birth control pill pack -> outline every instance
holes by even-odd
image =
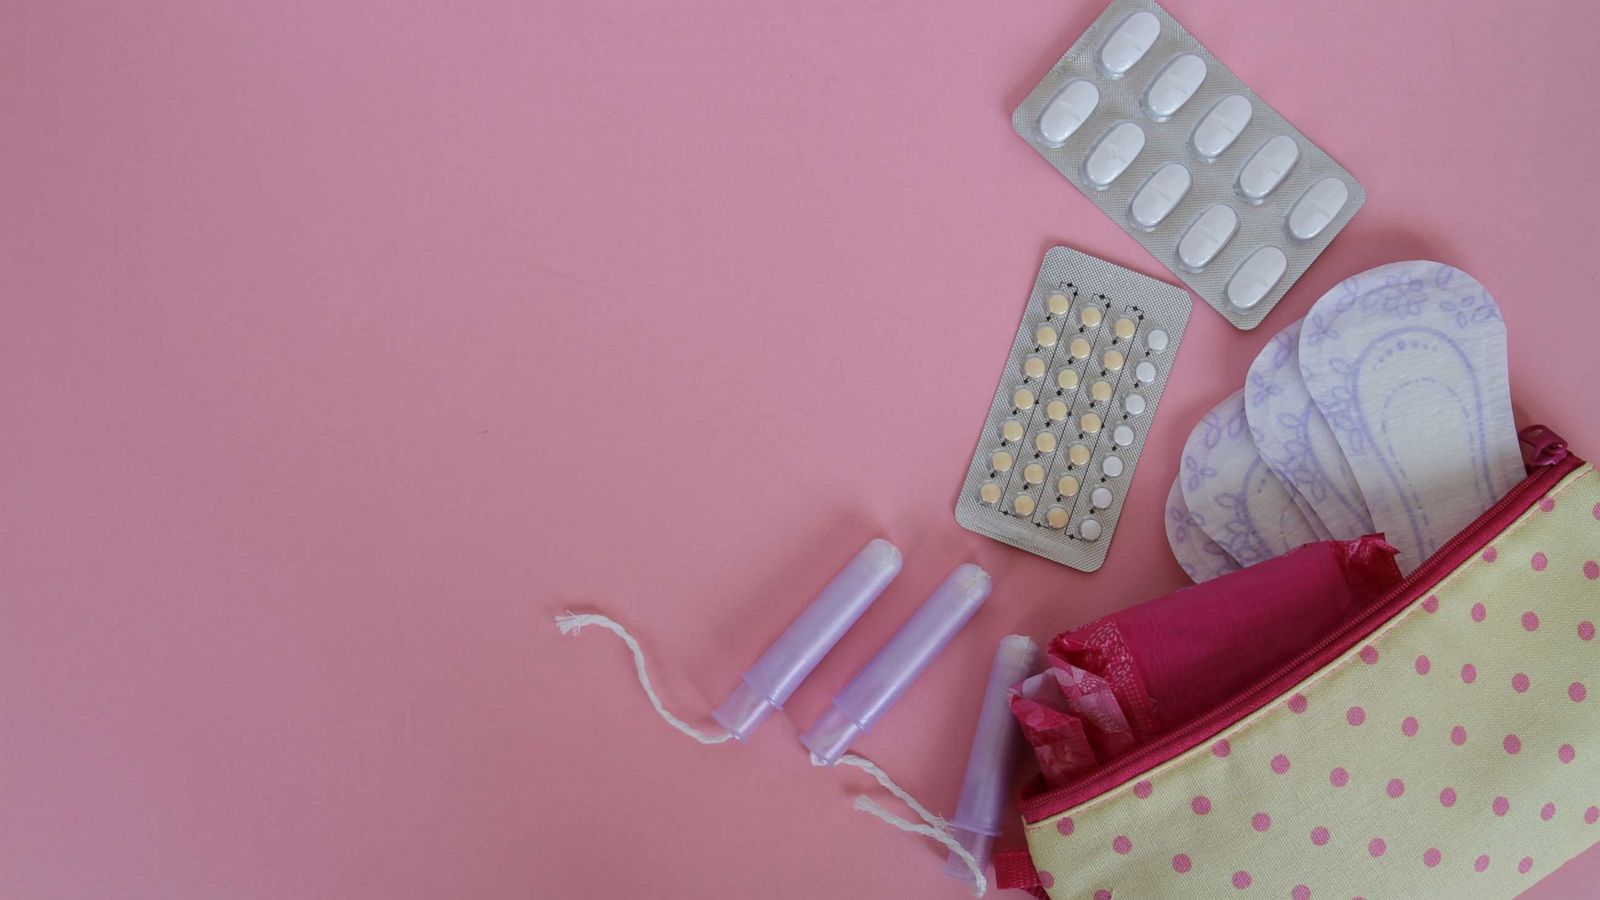
[[[957,521],[968,529],[1082,571],[1096,571],[1102,564],[1193,305],[1187,291],[1065,247],[1048,250],[1030,297],[955,507]]]
[[[1014,129],[1066,177],[1237,328],[1255,328],[1365,202],[1361,183],[1253,92],[1153,0],[1114,0],[1013,112]]]

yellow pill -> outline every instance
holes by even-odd
[[[1136,323],[1132,318],[1126,317],[1119,317],[1113,327],[1114,333],[1118,338],[1127,339],[1132,337],[1136,330]]]
[[[1091,412],[1087,412],[1081,416],[1079,422],[1080,430],[1086,434],[1096,434],[1100,430],[1102,423],[1098,414]]]
[[[1106,402],[1112,397],[1112,387],[1109,381],[1103,380],[1098,380],[1090,387],[1090,393],[1091,399],[1097,402]]]
[[[1046,414],[1049,419],[1054,422],[1064,421],[1068,417],[1069,411],[1068,404],[1059,399],[1052,399],[1046,406]]]
[[[1000,430],[1001,437],[1006,441],[1013,442],[1021,440],[1025,432],[1023,425],[1015,419],[1009,419],[1002,423]]]
[[[980,487],[979,492],[979,499],[986,504],[993,504],[998,502],[1001,497],[1002,493],[1000,486],[996,482],[990,481],[986,481]]]
[[[1055,329],[1048,325],[1040,325],[1034,333],[1035,343],[1042,348],[1047,348],[1054,347],[1058,340],[1058,335]]]
[[[1043,482],[1045,478],[1045,470],[1043,466],[1037,463],[1030,463],[1023,469],[1023,478],[1030,484],[1039,484]]]
[[[1081,324],[1087,328],[1094,328],[1099,326],[1103,320],[1103,315],[1102,311],[1099,307],[1091,305],[1083,308],[1080,312],[1079,317]]]
[[[1119,371],[1123,368],[1125,361],[1125,357],[1121,351],[1114,349],[1110,349],[1105,352],[1102,357],[1102,365],[1105,370],[1113,372]]]
[[[1086,465],[1090,458],[1090,451],[1088,447],[1081,443],[1075,443],[1069,450],[1068,458],[1071,463],[1076,466],[1081,466]]]
[[[1046,300],[1046,306],[1049,312],[1054,315],[1064,315],[1070,307],[1070,298],[1065,294],[1060,292],[1056,292],[1049,295]]]
[[[1024,360],[1022,369],[1025,375],[1029,378],[1037,379],[1043,377],[1047,367],[1043,358],[1036,356],[1030,356]]]
[[[993,451],[990,458],[991,468],[998,472],[1005,472],[1010,470],[1014,464],[1014,460],[1012,454],[1004,449]]]
[[[1073,497],[1079,492],[1079,482],[1076,477],[1069,475],[1065,475],[1058,479],[1057,486],[1057,492],[1064,497]]]
[[[1027,494],[1023,493],[1016,496],[1013,501],[1013,508],[1016,513],[1023,516],[1030,516],[1034,511],[1036,505],[1034,499]]]
[[[1068,369],[1064,369],[1058,373],[1057,380],[1058,385],[1061,389],[1070,391],[1074,390],[1078,387],[1080,378],[1076,370]]]
[[[1086,339],[1079,337],[1073,339],[1069,345],[1069,351],[1073,359],[1086,359],[1091,351],[1091,345]]]
[[[1014,407],[1019,410],[1027,410],[1032,408],[1035,403],[1035,396],[1032,391],[1026,388],[1019,388],[1014,391],[1012,398]]]
[[[1035,446],[1038,451],[1042,453],[1052,453],[1056,450],[1057,444],[1057,437],[1052,433],[1047,431],[1037,434],[1035,440]]]
[[[1047,524],[1054,529],[1063,529],[1067,524],[1069,517],[1068,511],[1064,508],[1060,506],[1053,506],[1048,511],[1046,515]]]

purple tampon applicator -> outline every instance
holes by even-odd
[[[896,576],[902,568],[902,553],[885,539],[873,539],[837,575],[742,677],[740,682],[713,714],[715,720],[741,742],[773,711],[781,708],[786,700]]]
[[[958,567],[849,683],[800,740],[823,765],[834,765],[854,741],[870,730],[976,612],[990,592],[990,578],[981,568],[970,563]]]
[[[988,864],[993,839],[1001,834],[1005,803],[1009,791],[1020,731],[1010,711],[1007,693],[1010,687],[1033,673],[1039,654],[1039,647],[1031,638],[1012,634],[1001,641],[993,663],[983,698],[956,812],[951,822],[953,836],[975,859],[980,871]],[[952,852],[944,868],[945,874],[972,882],[972,873],[962,859]]]

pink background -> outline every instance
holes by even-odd
[[[696,3],[10,2],[0,7],[0,716],[0,877],[9,896],[37,898],[963,897],[932,846],[850,810],[862,773],[812,770],[793,736],[953,565],[971,559],[993,572],[998,590],[964,635],[860,747],[939,811],[952,811],[988,656],[1003,633],[1047,634],[1180,586],[1158,516],[1188,428],[1240,380],[1257,348],[1342,277],[1391,260],[1428,256],[1464,267],[1492,289],[1508,319],[1514,392],[1525,420],[1553,424],[1582,452],[1600,454],[1595,297],[1596,8],[1592,3],[1172,1],[1171,8],[1223,61],[1366,183],[1369,204],[1257,333],[1240,334],[1199,304],[1106,568],[1084,576],[960,530],[950,508],[1042,252],[1060,242],[1175,280],[1011,132],[1008,112],[1102,8],[1102,3]],[[668,703],[697,722],[848,554],[877,534],[906,551],[905,573],[752,745],[703,748],[670,732],[647,708],[621,646],[604,633],[560,638],[550,616],[570,606],[616,613],[646,641]],[[1590,852],[1526,896],[1577,897],[1600,875],[1600,852]]]

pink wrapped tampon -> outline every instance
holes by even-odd
[[[774,710],[781,709],[786,700],[896,576],[902,568],[902,553],[886,540],[874,539],[858,552],[743,676],[740,682],[712,716],[724,728],[742,742]]]

